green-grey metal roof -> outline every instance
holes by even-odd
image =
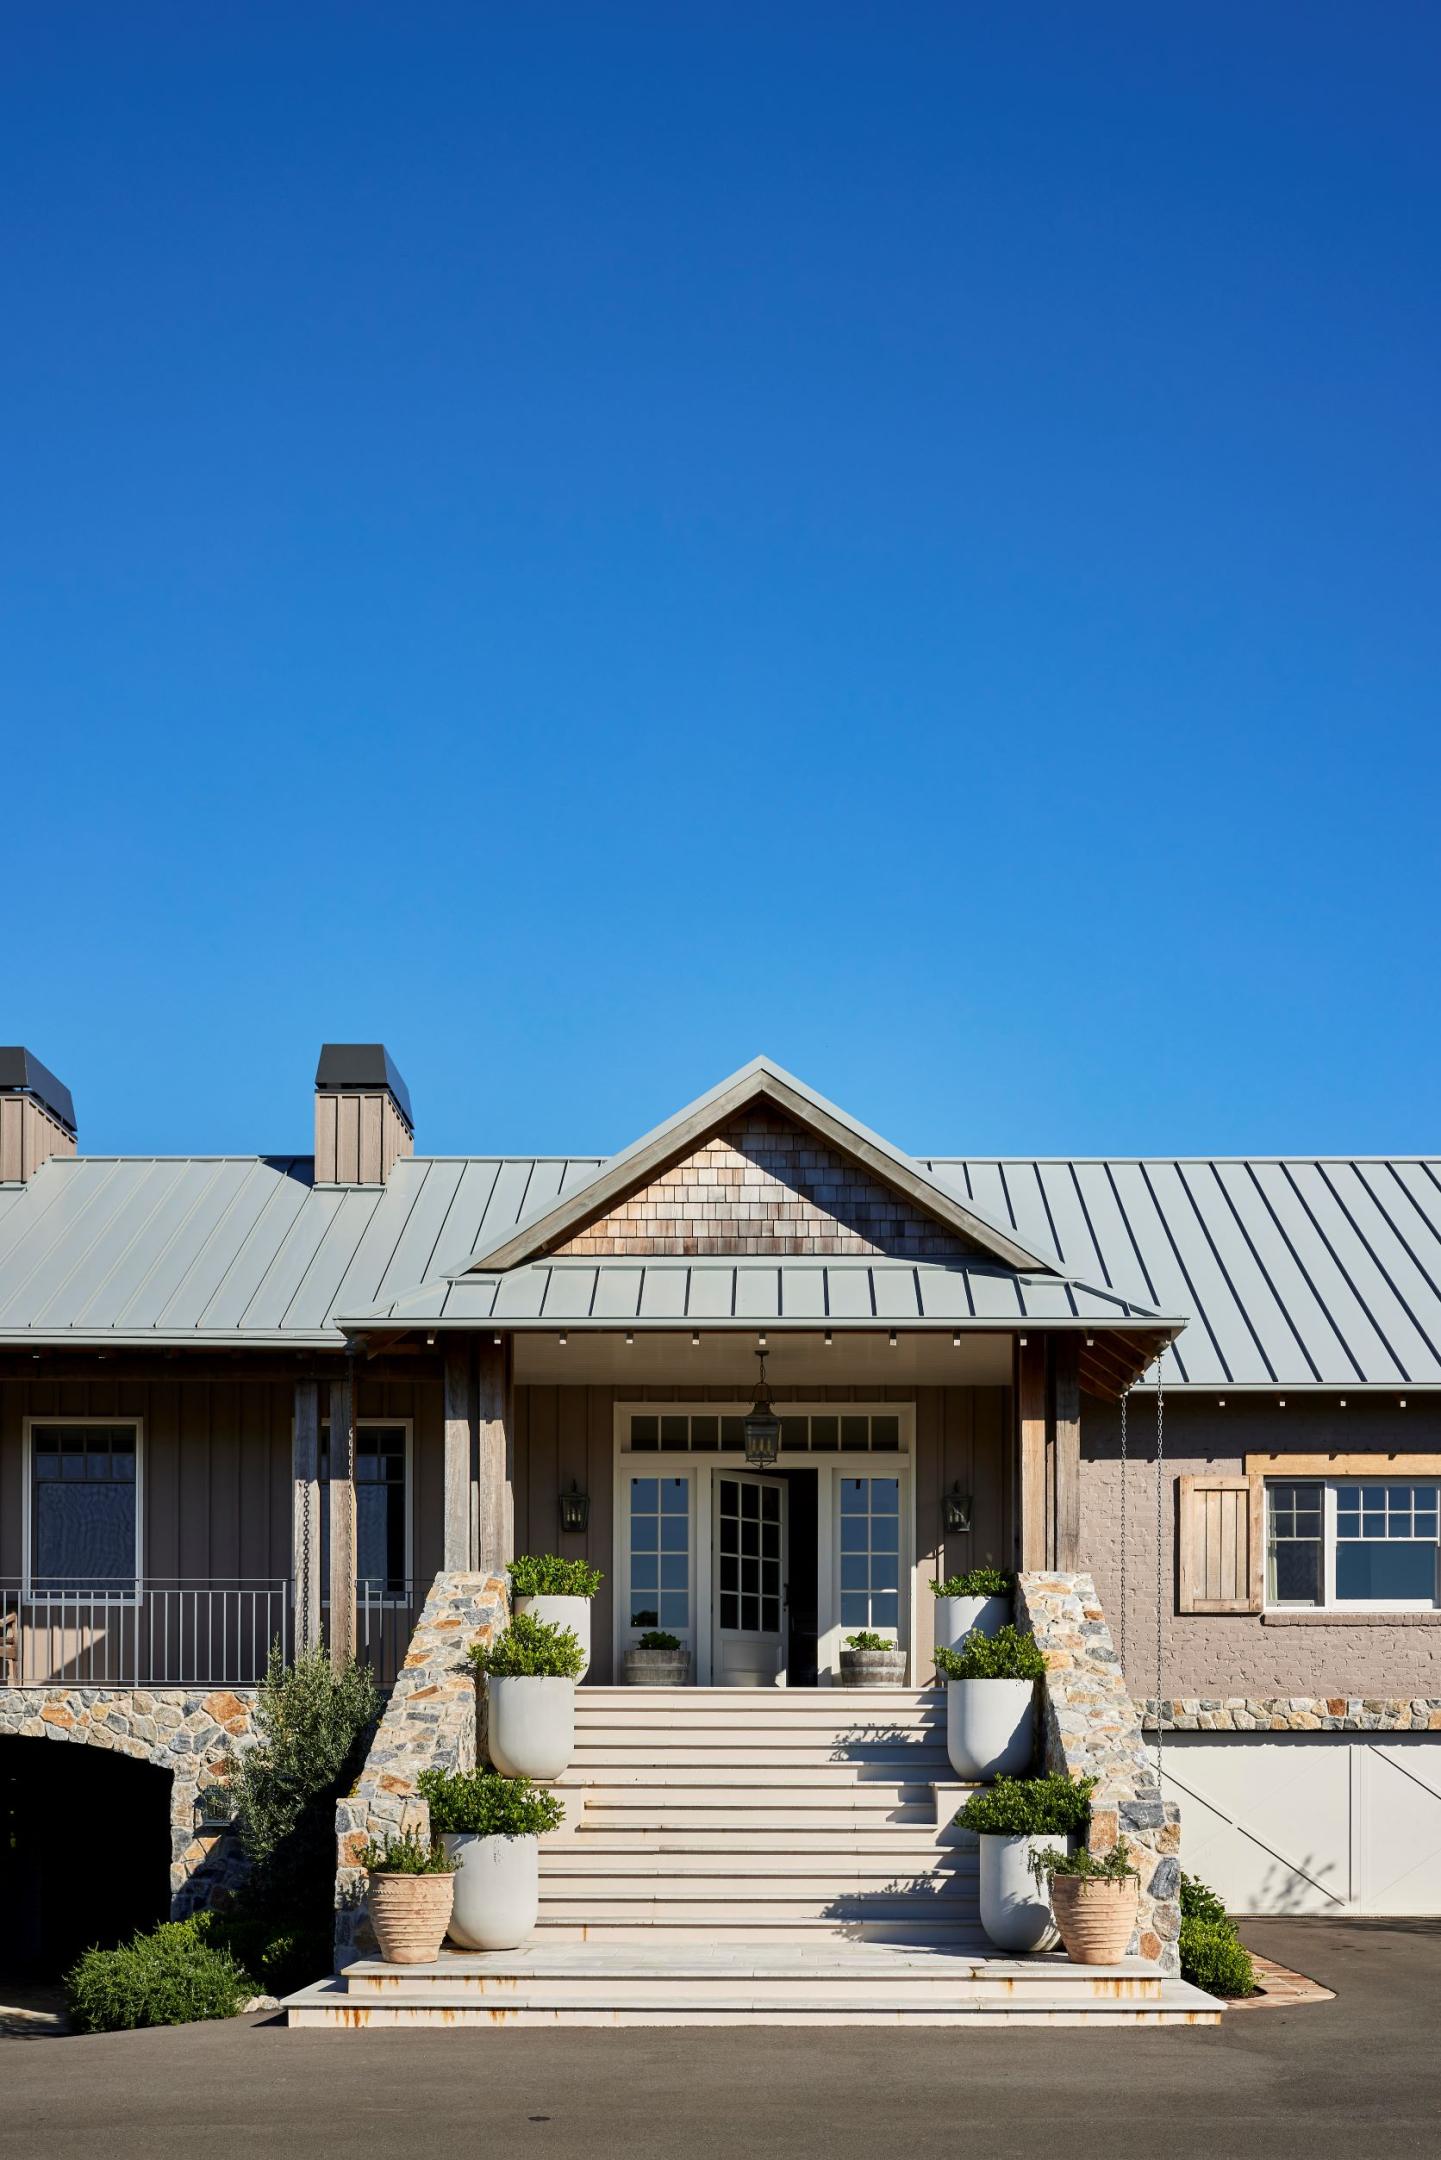
[[[1166,1363],[1173,1384],[1197,1387],[1441,1388],[1441,1160],[1418,1157],[1112,1160],[927,1158],[926,1170],[1029,1247],[1057,1255],[1056,1272],[1012,1270],[986,1260],[954,1264],[872,1260],[530,1262],[509,1272],[451,1280],[507,1232],[594,1176],[602,1157],[403,1158],[384,1190],[314,1186],[309,1158],[53,1158],[24,1186],[0,1187],[0,1344],[339,1344],[340,1323],[493,1320],[508,1327],[621,1324],[898,1324],[1014,1327],[1018,1320],[1156,1328],[1158,1315],[1190,1322]]]

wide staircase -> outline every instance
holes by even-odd
[[[476,1954],[446,1950],[433,1966],[403,1968],[367,1961],[289,2001],[292,2025],[988,2024],[1012,2022],[1215,2022],[1217,2007],[1204,1995],[1136,1960],[1115,1968],[1076,1968],[1058,1952],[1020,1960],[993,1951],[979,1926],[976,1841],[952,1823],[965,1794],[947,1762],[943,1691],[585,1688],[577,1696],[577,1758],[563,1781],[568,1825],[541,1842],[541,1904],[537,1936],[522,1952]]]

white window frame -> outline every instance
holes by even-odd
[[[29,1604],[85,1603],[121,1607],[138,1607],[143,1593],[144,1567],[144,1419],[138,1415],[122,1414],[108,1416],[49,1414],[25,1417],[22,1422],[22,1484],[21,1597]],[[133,1588],[127,1591],[95,1592],[34,1590],[32,1573],[33,1543],[33,1436],[36,1431],[54,1427],[129,1428],[134,1432],[136,1461]]]
[[[354,1420],[357,1434],[364,1430],[380,1428],[403,1428],[405,1434],[404,1485],[403,1577],[412,1587],[411,1592],[397,1595],[384,1591],[366,1596],[366,1603],[372,1607],[405,1608],[411,1600],[416,1579],[414,1562],[413,1507],[414,1419],[408,1417],[371,1416]],[[318,1422],[317,1456],[325,1455],[325,1436],[331,1421],[323,1416]],[[329,1478],[318,1481],[321,1506],[329,1523]],[[329,1583],[327,1569],[323,1586],[322,1609],[329,1610]],[[357,1578],[359,1582],[358,1554],[357,1550]]]
[[[1268,1478],[1265,1482],[1266,1496],[1263,1563],[1263,1610],[1282,1613],[1317,1612],[1349,1613],[1426,1612],[1441,1610],[1441,1540],[1399,1539],[1389,1542],[1427,1545],[1437,1554],[1436,1588],[1430,1600],[1400,1599],[1339,1600],[1336,1593],[1337,1525],[1337,1501],[1340,1491],[1380,1485],[1433,1486],[1438,1490],[1438,1510],[1441,1510],[1441,1479],[1384,1473],[1324,1478],[1309,1476]],[[1269,1594],[1272,1513],[1272,1494],[1280,1487],[1320,1486],[1322,1501],[1322,1599],[1317,1604],[1272,1600]]]
[[[733,1401],[630,1399],[613,1404],[613,1559],[617,1577],[613,1609],[613,1645],[616,1674],[622,1672],[624,1654],[646,1630],[629,1627],[630,1526],[628,1481],[632,1475],[686,1476],[691,1482],[691,1626],[686,1638],[692,1651],[692,1670],[697,1685],[712,1684],[714,1607],[712,1500],[715,1476],[747,1465],[734,1452],[628,1448],[630,1421],[634,1416],[744,1417],[751,1407],[750,1397]],[[839,1672],[839,1654],[846,1632],[839,1620],[838,1546],[839,1500],[836,1479],[845,1474],[897,1476],[900,1483],[900,1625],[896,1633],[899,1647],[911,1650],[916,1640],[916,1407],[913,1400],[859,1399],[845,1402],[809,1398],[775,1404],[779,1417],[856,1415],[897,1418],[899,1443],[897,1450],[820,1452],[781,1448],[777,1468],[809,1468],[817,1474],[819,1616],[836,1615],[831,1626],[819,1629],[817,1651],[820,1685],[834,1684]]]

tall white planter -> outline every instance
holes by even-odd
[[[484,1951],[518,1948],[529,1940],[537,1924],[539,1895],[538,1839],[535,1835],[512,1837],[446,1833],[441,1842],[456,1861],[454,1906],[448,1932],[451,1940],[463,1948]]]
[[[1000,1776],[1018,1776],[1030,1769],[1034,1751],[1035,1725],[1035,1683],[1028,1679],[950,1679],[947,1684],[947,1744],[949,1759],[959,1778],[967,1782],[985,1782]]]
[[[967,1634],[974,1631],[993,1638],[1012,1618],[1012,1601],[1007,1595],[989,1596],[935,1596],[935,1648],[959,1648]]]
[[[575,1683],[570,1679],[546,1676],[489,1676],[487,1680],[487,1746],[492,1765],[504,1775],[548,1783],[560,1777],[569,1765],[574,1752],[575,1716]]]
[[[1024,1836],[982,1834],[979,1838],[979,1899],[981,1920],[987,1936],[999,1949],[1015,1954],[1029,1954],[1053,1948],[1059,1939],[1047,1889],[1037,1883],[1029,1865],[1033,1851],[1066,1851],[1067,1841],[1064,1835]]]
[[[558,1595],[519,1596],[513,1601],[516,1614],[528,1613],[543,1623],[572,1630],[580,1641],[585,1661],[577,1678],[584,1679],[591,1660],[591,1600],[582,1596]]]

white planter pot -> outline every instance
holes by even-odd
[[[934,1640],[936,1648],[959,1648],[967,1634],[974,1631],[993,1638],[1012,1618],[1012,1601],[1008,1596],[935,1596]]]
[[[1029,1865],[1032,1851],[1066,1851],[1067,1841],[1063,1835],[1027,1837],[984,1834],[980,1835],[979,1888],[980,1915],[985,1932],[998,1949],[1017,1954],[1030,1954],[1054,1947],[1059,1939],[1047,1890],[1037,1883]]]
[[[985,1782],[1000,1776],[1021,1776],[1030,1769],[1034,1752],[1035,1682],[1016,1679],[954,1679],[947,1682],[947,1745],[950,1762],[958,1777],[967,1782]]]
[[[458,1861],[449,1937],[457,1945],[470,1950],[502,1950],[520,1947],[530,1939],[537,1922],[539,1894],[538,1841],[536,1836],[505,1837],[447,1833],[441,1839],[448,1853]]]
[[[513,1603],[516,1614],[527,1613],[547,1624],[573,1630],[581,1643],[585,1661],[577,1678],[583,1680],[591,1662],[591,1599],[579,1596],[540,1595],[517,1597]]]
[[[491,1762],[503,1775],[551,1783],[569,1767],[574,1751],[575,1713],[575,1684],[572,1680],[554,1677],[490,1675],[487,1679],[487,1747]]]

